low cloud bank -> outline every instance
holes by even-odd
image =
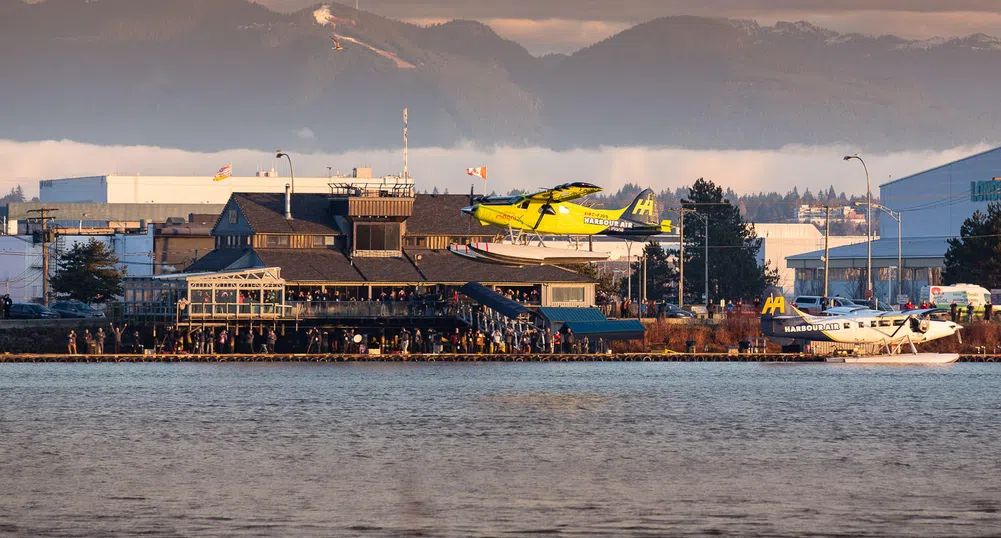
[[[490,152],[463,145],[455,148],[411,148],[409,167],[419,190],[467,192],[473,183],[477,192],[540,188],[570,181],[592,182],[611,192],[630,182],[661,191],[689,185],[700,176],[739,193],[766,191],[785,192],[793,188],[819,190],[833,185],[838,192],[865,193],[865,174],[857,162],[843,162],[841,157],[859,150],[844,146],[805,147],[791,146],[773,151],[725,151],[635,147],[556,151],[544,148],[500,148]],[[234,175],[249,176],[261,169],[276,168],[283,176],[288,174],[287,160],[275,161],[273,152],[241,149],[204,153],[149,146],[102,146],[69,141],[18,142],[0,139],[0,160],[6,164],[0,174],[0,188],[4,193],[20,183],[29,197],[38,194],[38,180],[66,177],[113,174],[170,175],[211,175],[223,165],[232,162]],[[399,174],[403,167],[402,150],[356,151],[338,154],[290,152],[298,176],[326,176],[328,167],[346,174],[355,166],[372,166],[376,175]],[[863,155],[870,170],[874,192],[880,184],[991,148],[987,143],[938,151],[912,151]],[[488,166],[488,182],[465,175],[466,167]]]

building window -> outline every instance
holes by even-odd
[[[237,224],[238,220],[238,211],[234,209],[230,210],[229,211],[228,216],[230,225],[231,224]]]
[[[265,237],[265,248],[285,248],[289,247],[289,236],[285,235],[269,235]]]
[[[584,302],[585,298],[585,291],[583,287],[557,287],[552,289],[552,299],[554,303],[579,302]]]
[[[363,250],[396,251],[400,250],[400,223],[390,222],[392,223],[358,223],[355,228],[356,232],[354,244],[356,251]]]
[[[336,244],[336,236],[324,236],[323,239],[323,245],[326,246],[335,246]]]

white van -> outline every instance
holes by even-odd
[[[982,286],[966,284],[957,284],[950,286],[923,286],[921,292],[921,300],[931,302],[942,308],[949,308],[953,301],[960,307],[965,309],[971,303],[977,311],[983,311],[983,307],[991,298],[991,292]]]

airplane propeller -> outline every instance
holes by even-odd
[[[544,205],[540,207],[540,215],[537,221],[533,227],[533,231],[537,230],[541,223],[543,219],[547,214],[551,215],[555,215],[555,210],[552,205],[554,198],[555,192],[551,192],[548,201]]]

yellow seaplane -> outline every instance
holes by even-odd
[[[601,235],[620,237],[628,241],[645,241],[649,236],[671,232],[673,228],[670,220],[658,220],[660,215],[655,192],[650,189],[642,190],[627,208],[608,210],[592,208],[568,202],[602,191],[599,186],[575,181],[531,194],[508,196],[476,196],[470,193],[470,205],[461,210],[484,225],[497,225],[508,229],[508,239],[501,242],[480,242],[463,245],[453,245],[449,248],[454,253],[480,261],[519,266],[576,263],[608,260],[611,255],[606,252],[595,252],[589,248],[565,248],[547,247],[542,235],[575,237]]]

